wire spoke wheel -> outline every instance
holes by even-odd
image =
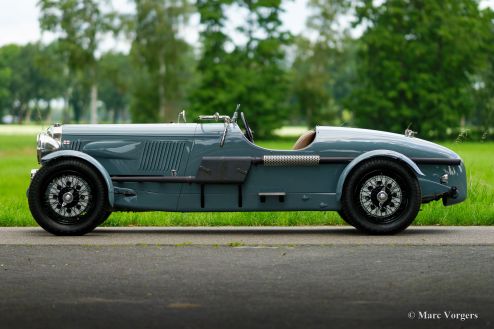
[[[98,171],[89,164],[76,159],[62,159],[51,161],[43,165],[33,178],[28,191],[28,202],[33,217],[39,225],[49,232],[58,235],[81,235],[90,232],[98,225],[108,218],[111,213],[111,209],[108,202],[108,189]]]
[[[91,188],[88,182],[80,176],[73,174],[63,174],[53,178],[46,188],[45,197],[45,204],[58,216],[54,216],[54,220],[58,223],[68,225],[76,223],[83,217],[90,208],[92,200]]]
[[[406,196],[400,185],[397,181],[397,179],[381,173],[378,173],[364,181],[360,186],[358,198],[360,202],[360,206],[363,211],[377,222],[389,222],[401,208],[402,203],[406,202]]]
[[[342,207],[340,213],[343,219],[361,231],[372,234],[392,234],[402,231],[412,223],[420,209],[421,199],[421,193],[419,184],[414,172],[400,163],[389,159],[378,158],[369,160],[356,167],[349,176],[345,184],[342,195]]]

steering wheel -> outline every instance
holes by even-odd
[[[242,120],[245,130],[245,137],[252,143],[254,143],[254,140],[253,133],[247,121],[243,112],[240,112],[240,116]]]

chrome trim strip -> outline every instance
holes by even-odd
[[[267,155],[263,156],[264,166],[281,166],[285,167],[290,166],[315,166],[319,165],[320,157],[319,155]]]

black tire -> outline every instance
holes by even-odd
[[[421,193],[419,184],[415,175],[408,167],[390,159],[377,158],[369,160],[355,168],[350,174],[344,186],[342,196],[342,209],[340,210],[342,218],[359,230],[369,234],[395,234],[407,228],[416,217],[421,205]]]
[[[33,178],[28,193],[28,201],[30,210],[37,223],[45,230],[56,235],[85,235],[107,219],[111,212],[108,202],[108,196],[107,187],[101,176],[91,165],[76,159],[62,159],[60,160],[53,160],[40,168]]]
[[[112,213],[111,211],[106,211],[106,213],[105,211],[101,217],[100,221],[97,226],[98,226],[104,223],[109,217]]]
[[[345,221],[348,224],[352,226],[354,226],[353,221],[348,217],[344,214],[342,210],[338,210],[340,211],[337,211],[341,219]]]

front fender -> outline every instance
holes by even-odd
[[[113,207],[114,203],[114,189],[112,181],[110,176],[106,170],[96,159],[85,153],[79,151],[69,150],[63,150],[59,151],[53,152],[45,156],[41,160],[41,164],[43,165],[52,160],[60,158],[75,158],[80,159],[89,163],[101,174],[104,179],[108,189],[108,200],[111,207]]]
[[[375,150],[367,152],[360,155],[351,161],[345,168],[341,174],[337,184],[336,193],[336,200],[339,202],[341,199],[342,192],[344,184],[348,175],[357,165],[366,160],[377,157],[385,157],[398,160],[403,162],[411,168],[416,174],[421,176],[425,176],[418,166],[408,157],[398,152],[389,150]]]

